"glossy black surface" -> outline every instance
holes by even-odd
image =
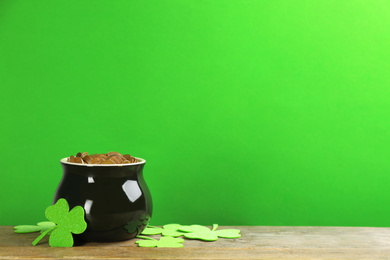
[[[143,177],[143,169],[145,162],[137,165],[99,166],[83,166],[61,162],[63,169],[63,177],[56,191],[53,202],[54,204],[59,198],[64,198],[68,201],[70,208],[78,205],[83,207],[85,211],[85,219],[87,223],[87,230],[82,234],[74,236],[76,240],[82,241],[110,242],[131,239],[141,232],[149,222],[152,214],[152,201],[150,193]]]

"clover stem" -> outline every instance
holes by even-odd
[[[57,229],[57,225],[56,225],[51,228],[41,233],[41,235],[36,238],[32,243],[33,247],[34,246],[46,235],[51,231],[55,229],[56,227]]]
[[[136,236],[136,238],[139,238],[151,240],[156,240],[154,239],[149,237],[143,236]]]
[[[213,228],[212,231],[214,231],[218,228],[218,224],[213,224]]]

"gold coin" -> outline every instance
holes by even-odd
[[[101,157],[96,157],[92,158],[92,160],[88,163],[93,164],[100,164],[104,162],[104,159]]]
[[[111,157],[110,156],[114,155],[122,157],[122,154],[121,154],[117,152],[111,151],[112,152],[108,152],[107,155],[107,156]]]
[[[106,160],[100,164],[115,164],[115,162],[110,159],[108,159]]]
[[[77,156],[70,156],[67,160],[67,162],[77,163],[84,164],[122,164],[137,163],[138,161],[137,159],[133,157],[129,154],[122,155],[121,153],[112,151],[105,154],[97,154],[97,153],[90,155],[86,152],[80,152],[75,155]]]
[[[130,161],[131,161],[132,156],[128,154],[126,154],[122,156],[124,157],[124,158]]]
[[[84,161],[79,157],[73,157],[73,160],[70,162],[77,163],[84,164]]]
[[[114,164],[121,164],[123,160],[122,161],[121,157],[114,155],[110,156],[109,159],[113,161],[114,162],[116,163]]]
[[[87,164],[90,164],[92,160],[92,157],[88,155],[87,155],[82,158]]]

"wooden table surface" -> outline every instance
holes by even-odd
[[[315,227],[253,226],[219,227],[219,229],[228,228],[237,228],[241,230],[242,237],[237,239],[220,239],[215,242],[205,242],[197,240],[184,240],[184,248],[138,248],[135,243],[136,239],[122,242],[110,243],[90,243],[80,246],[69,248],[52,248],[47,244],[48,239],[44,238],[36,247],[30,244],[40,233],[20,234],[14,234],[12,226],[0,226],[0,259],[59,259],[63,258],[70,259],[390,259],[390,228],[346,227]]]

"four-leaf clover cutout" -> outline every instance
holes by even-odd
[[[180,229],[182,226],[178,224],[167,224],[169,225],[164,225],[162,228],[158,227],[150,226],[146,227],[141,234],[144,235],[154,235],[161,234],[164,236],[178,237],[183,235],[184,233],[179,231],[179,227]]]
[[[215,241],[219,238],[217,237],[226,238],[237,238],[241,237],[240,232],[240,230],[236,229],[229,229],[215,230],[219,227],[215,223],[212,230],[204,226],[196,225],[186,226],[182,226],[178,229],[181,231],[186,232],[184,235],[185,238],[194,239],[198,239],[206,241]]]
[[[143,238],[147,240],[139,240],[135,242],[140,247],[183,247],[183,245],[184,239],[171,237],[172,236],[161,237],[160,240],[153,239],[148,237],[140,236],[136,236],[139,238]]]
[[[240,230],[236,229],[229,229],[215,230],[219,227],[216,223],[211,230],[207,227],[198,225],[183,226],[178,224],[169,224],[162,227],[147,226],[141,234],[144,235],[156,235],[160,234],[164,236],[157,240],[148,237],[142,236],[137,236],[137,238],[149,239],[147,240],[139,240],[135,242],[141,247],[182,247],[182,244],[177,244],[183,242],[182,239],[178,240],[173,237],[183,236],[189,239],[198,239],[206,241],[215,241],[219,238],[237,238],[241,237]]]

